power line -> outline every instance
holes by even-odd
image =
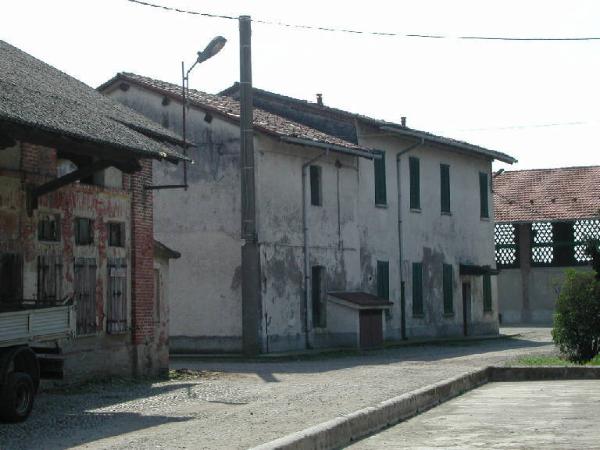
[[[600,41],[600,36],[568,37],[517,37],[495,36],[480,36],[474,35],[456,36],[433,34],[414,34],[395,32],[389,32],[367,31],[339,28],[325,27],[309,25],[293,24],[277,21],[272,21],[257,19],[252,19],[253,23],[308,30],[331,32],[336,32],[361,35],[432,39],[454,39],[465,40],[498,41],[533,42],[548,41],[561,42]],[[141,5],[178,13],[230,20],[238,20],[238,17],[226,15],[208,13],[166,6],[147,2],[140,0],[127,0],[127,1]]]

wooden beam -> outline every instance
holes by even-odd
[[[104,160],[99,160],[79,169],[69,173],[61,177],[57,178],[39,186],[33,187],[27,189],[27,211],[29,216],[31,216],[33,212],[38,206],[38,198],[43,195],[47,194],[74,182],[90,176],[99,171],[115,165],[112,161]]]

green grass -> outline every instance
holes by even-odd
[[[580,364],[574,363],[560,356],[554,355],[543,355],[539,356],[525,356],[517,359],[511,362],[511,365],[534,366],[577,366],[581,365],[592,366],[600,366],[600,355],[597,356],[589,362],[585,364]]]

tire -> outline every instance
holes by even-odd
[[[0,420],[7,422],[20,422],[25,420],[29,415],[33,407],[35,392],[34,384],[32,378],[29,374],[22,372],[13,372],[8,375],[2,390],[2,395],[0,399]]]

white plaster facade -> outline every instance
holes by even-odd
[[[261,347],[263,352],[298,350],[308,347],[339,346],[347,340],[334,324],[321,328],[313,327],[310,303],[308,307],[308,333],[304,325],[304,290],[302,204],[302,165],[322,154],[313,164],[321,167],[322,187],[322,206],[309,206],[307,211],[310,266],[319,265],[325,268],[326,291],[362,291],[376,293],[376,261],[389,262],[389,298],[393,305],[385,314],[383,327],[386,339],[400,339],[402,335],[398,208],[399,203],[403,224],[402,274],[406,289],[406,337],[462,335],[461,281],[471,280],[472,286],[470,332],[476,334],[497,333],[498,325],[495,280],[493,284],[493,305],[491,313],[483,313],[481,277],[459,277],[459,263],[494,266],[493,222],[480,218],[478,172],[491,173],[491,159],[425,146],[402,155],[397,173],[396,154],[412,144],[386,134],[359,131],[359,145],[386,151],[387,206],[374,205],[374,169],[372,160],[355,156],[287,143],[265,133],[255,132],[256,205],[261,274]],[[181,258],[170,263],[170,349],[175,352],[239,352],[242,347],[239,133],[238,125],[194,105],[188,109],[188,138],[199,146],[190,155],[196,163],[188,167],[188,190],[155,190],[155,235],[158,240],[182,253]],[[106,94],[175,131],[181,130],[181,104],[154,91],[131,84],[125,91],[115,85],[104,90]],[[421,212],[410,212],[406,195],[399,196],[397,186],[398,179],[402,193],[409,191],[407,160],[409,154],[421,158]],[[410,315],[411,299],[410,264],[417,261],[424,263],[424,317],[414,318]],[[442,315],[441,262],[454,265],[454,315]],[[450,164],[452,215],[440,215],[439,163]],[[154,162],[154,184],[182,184],[182,168]],[[490,218],[494,212],[490,194]]]

